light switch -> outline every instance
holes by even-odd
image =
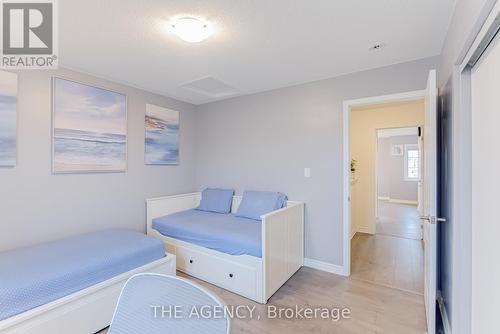
[[[311,169],[309,168],[304,168],[304,177],[306,178],[310,178],[311,176]]]

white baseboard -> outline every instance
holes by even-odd
[[[408,200],[396,199],[388,197],[384,197],[380,196],[379,195],[378,200],[385,201],[392,203],[400,204],[413,205],[417,206],[418,205],[418,201]]]
[[[351,240],[357,232],[357,229],[352,229],[351,232]]]
[[[438,290],[437,293],[437,298],[439,309],[441,314],[441,318],[443,323],[444,334],[450,334],[452,333],[446,308],[444,304],[444,301],[440,290]]]
[[[375,231],[374,231],[368,227],[364,226],[365,227],[359,227],[357,228],[357,232],[368,234],[375,234]]]
[[[346,274],[346,269],[342,266],[325,262],[313,259],[308,258],[304,258],[304,266],[315,269],[335,274],[344,276],[348,276],[347,272]]]
[[[412,205],[416,206],[418,205],[418,201],[406,200],[396,199],[392,199],[392,198],[388,201],[391,203],[404,204],[408,205]]]

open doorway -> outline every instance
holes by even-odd
[[[418,240],[422,240],[422,226],[419,216],[418,207],[421,193],[420,184],[422,171],[421,164],[422,159],[420,139],[421,126],[377,129],[376,166],[376,199],[377,203],[376,210],[376,220],[375,233],[377,234]]]
[[[447,221],[442,217],[438,217],[437,168],[438,149],[437,132],[437,99],[436,70],[431,70],[428,75],[425,90],[343,101],[343,214],[343,268],[345,275],[350,275],[354,279],[359,279],[383,286],[410,291],[422,295],[428,334],[436,333],[437,271],[437,223]],[[376,234],[376,175],[375,171],[377,128],[413,127],[415,122],[405,124],[412,112],[400,113],[402,105],[406,103],[413,104],[423,118],[422,135],[419,140],[422,158],[422,173],[420,185],[419,213],[423,226],[423,241]],[[379,116],[386,115],[391,106],[393,112],[399,111],[400,123],[388,125],[380,121]],[[356,152],[355,145],[361,150],[368,153],[366,157],[354,163]],[[359,114],[366,117],[359,117],[361,128],[356,130],[352,125]],[[358,242],[356,235],[365,237],[365,242]],[[352,134],[356,133],[363,139],[359,141]],[[368,111],[363,115],[355,110]],[[386,239],[394,242],[377,241]]]
[[[421,167],[421,150],[420,129],[425,123],[425,107],[423,97],[410,100],[370,104],[358,107],[352,107],[350,113],[350,156],[352,160],[350,213],[351,217],[351,278],[419,294],[424,294],[424,249],[422,241],[421,222],[418,210]]]

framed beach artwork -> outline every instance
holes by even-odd
[[[396,144],[391,146],[391,155],[394,156],[403,156],[404,151],[403,153],[404,148],[402,144]]]
[[[179,112],[177,111],[161,107],[154,105],[146,104],[145,129],[145,165],[178,165],[179,161]]]
[[[12,167],[16,165],[17,155],[16,143],[17,133],[17,91],[18,81],[17,74],[3,71],[0,71],[0,167]]]
[[[120,93],[60,78],[53,78],[53,173],[115,172],[122,172],[126,171],[127,147],[127,123],[126,96]]]

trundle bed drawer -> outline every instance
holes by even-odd
[[[181,270],[187,273],[197,274],[206,272],[210,268],[206,258],[207,256],[197,251],[180,246],[176,246],[177,266]]]
[[[243,265],[217,257],[202,253],[195,250],[180,246],[174,246],[177,259],[177,268],[185,273],[190,274],[201,279],[248,297],[255,298],[257,287],[257,273],[255,268]]]
[[[221,270],[217,271],[217,281],[232,291],[241,294],[254,296],[256,293],[256,284],[257,280],[255,268],[249,267],[234,263],[229,262],[225,270]]]

